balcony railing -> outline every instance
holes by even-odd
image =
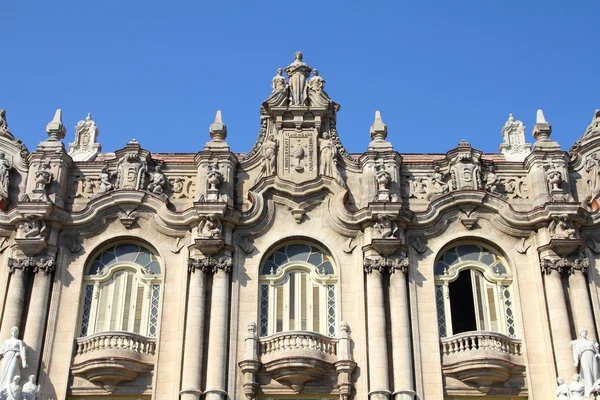
[[[102,387],[108,392],[113,392],[121,382],[131,381],[143,374],[151,374],[154,368],[156,349],[156,339],[142,336],[131,332],[115,331],[107,331],[92,334],[86,337],[76,339],[75,353],[71,370],[73,375],[87,380]]]
[[[156,351],[156,339],[142,336],[134,333],[114,331],[96,333],[86,337],[76,339],[77,342],[76,355],[83,355],[92,352],[106,350],[124,350],[147,355],[154,355]]]
[[[276,334],[266,338],[261,338],[259,342],[259,356],[268,356],[282,352],[298,350],[305,350],[317,352],[323,354],[324,358],[328,356],[337,356],[337,344],[338,340],[334,338],[330,338],[313,332],[299,331],[291,331]]]
[[[504,353],[513,356],[522,356],[522,345],[520,340],[511,338],[499,333],[487,331],[478,331],[474,332],[467,332],[458,334],[448,338],[441,339],[442,354],[445,356],[452,356],[461,353],[482,350]]]
[[[442,359],[442,370],[444,374],[468,384],[473,384],[478,388],[479,392],[488,393],[495,384],[503,383],[514,377],[522,376],[525,370],[521,340],[508,337],[500,333],[488,331],[472,331],[458,334],[451,337],[441,339],[440,343]]]

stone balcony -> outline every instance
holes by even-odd
[[[104,388],[107,392],[113,392],[119,383],[133,380],[142,374],[149,374],[153,372],[156,356],[156,339],[142,336],[131,332],[113,331],[94,333],[86,337],[76,339],[76,349],[72,367],[72,375],[85,379]]]
[[[249,325],[249,335],[246,340],[247,347],[245,360],[238,362],[244,376],[244,385],[246,396],[251,398],[260,390],[260,385],[257,380],[257,374],[261,371],[280,384],[287,386],[297,393],[301,393],[308,382],[322,380],[325,376],[332,377],[337,382],[335,390],[343,399],[349,398],[353,385],[351,381],[351,375],[356,365],[352,358],[351,351],[351,342],[348,325],[343,322],[340,326],[341,335],[336,338],[328,337],[318,333],[309,331],[289,331],[277,333],[266,337],[257,338],[255,324]]]
[[[488,331],[474,331],[457,334],[451,337],[441,339],[441,348],[442,370],[445,376],[454,378],[470,386],[476,387],[479,392],[487,393],[491,390],[493,385],[507,382],[512,376],[522,376],[525,370],[524,358],[522,352],[522,344],[521,340],[508,337],[500,333]]]

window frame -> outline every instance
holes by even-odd
[[[310,242],[296,241],[282,244],[271,250],[260,264],[258,288],[259,296],[258,307],[259,337],[267,337],[276,333],[292,331],[305,331],[318,333],[330,337],[335,337],[338,331],[339,301],[338,284],[339,279],[336,264],[331,255],[321,247]],[[295,260],[279,265],[277,269],[269,274],[260,274],[264,265],[275,252],[296,244],[307,245],[317,250],[327,257],[333,268],[333,274],[320,273],[316,266],[306,261]],[[306,310],[311,309],[306,318],[306,329],[300,329],[302,321],[301,297],[296,295],[294,303],[294,317],[298,322],[290,330],[290,315],[289,310],[291,306],[288,300],[291,288],[289,284],[292,274],[306,274]],[[278,330],[278,302],[277,289],[283,287],[282,326],[281,330]],[[266,285],[268,291],[266,333],[264,332],[263,303],[263,289]],[[315,307],[314,288],[318,288],[318,307],[319,329],[314,329]],[[333,293],[334,315],[330,316],[329,307],[330,293]],[[300,279],[295,279],[294,285],[296,292],[301,287]],[[333,285],[333,292],[330,291]]]
[[[152,248],[140,243],[125,241],[111,244],[102,248],[86,263],[85,272],[82,279],[82,303],[80,309],[78,321],[78,337],[86,337],[97,333],[115,331],[129,332],[148,337],[158,337],[163,281],[163,264],[160,258]],[[139,247],[139,253],[145,251],[151,253],[160,267],[161,273],[157,274],[145,271],[143,265],[133,261],[118,261],[105,267],[95,275],[89,273],[95,261],[107,250],[114,249],[120,245],[134,245]],[[124,328],[124,306],[126,301],[127,287],[127,276],[129,272],[133,274],[134,280],[131,284],[131,296],[129,300],[130,307],[128,322],[128,326]],[[137,306],[140,286],[143,287],[141,305],[142,309],[138,333],[135,331]],[[103,296],[109,296],[107,302],[111,306],[105,311],[104,322],[99,321],[100,306]],[[154,326],[151,326],[153,318],[152,313],[155,289],[158,285],[158,294]],[[122,272],[126,272],[120,288],[120,293],[115,294],[116,287],[114,282]],[[87,326],[84,327],[88,289],[91,285],[92,291],[87,318]],[[115,317],[117,329],[104,329],[111,326],[111,310],[116,308],[117,312]],[[103,326],[101,330],[97,328]],[[154,327],[154,333],[151,332]]]
[[[450,284],[458,279],[460,273],[466,270],[470,271],[473,301],[475,309],[475,319],[477,331],[491,331],[501,333],[510,337],[516,337],[517,333],[514,315],[512,315],[512,323],[508,323],[507,310],[514,314],[513,292],[512,288],[513,278],[512,271],[507,261],[499,252],[488,246],[477,242],[458,242],[446,247],[438,253],[434,263],[434,274],[435,296],[439,333],[441,337],[449,337],[454,335],[452,323],[452,315],[450,297]],[[480,248],[480,255],[478,260],[462,260],[458,263],[454,262],[441,274],[435,274],[438,263],[452,250],[456,251],[458,246],[476,246]],[[488,288],[493,290],[497,329],[492,329],[492,322]],[[485,263],[479,260],[483,252],[494,255],[498,260],[491,265]],[[502,274],[494,271],[494,267],[499,262],[505,267],[506,273]],[[476,282],[479,278],[481,284],[481,292],[477,293]],[[506,293],[508,294],[510,305],[506,305]],[[480,317],[483,310],[484,322]],[[481,305],[487,305],[482,311]],[[442,308],[444,314],[440,315]],[[512,328],[513,333],[509,333]]]

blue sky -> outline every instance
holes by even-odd
[[[554,131],[552,136],[566,151],[587,127],[596,108],[600,108],[598,30],[600,2],[543,0],[511,1],[321,1],[317,2],[265,1],[43,1],[5,1],[1,8],[0,108],[6,108],[10,130],[32,149],[47,136],[44,129],[58,107],[63,109],[63,121],[68,128],[65,144],[73,140],[75,124],[90,111],[99,128],[103,151],[114,151],[135,137],[145,149],[156,152],[197,152],[209,138],[208,128],[219,108],[228,127],[228,141],[233,151],[244,152],[251,148],[259,128],[259,105],[270,94],[270,82],[278,67],[289,65],[296,50],[304,52],[304,60],[325,78],[329,95],[343,106],[338,116],[338,131],[349,152],[366,151],[375,110],[380,110],[396,150],[402,153],[445,152],[464,139],[485,152],[497,152],[501,137],[500,131],[510,112],[525,123],[529,142],[537,108],[542,108]]]

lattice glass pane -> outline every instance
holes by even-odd
[[[268,336],[268,322],[269,300],[269,285],[261,285],[260,310],[260,336]]]
[[[85,285],[85,296],[84,300],[82,320],[81,333],[81,337],[87,336],[87,334],[90,318],[92,298],[93,298],[93,291],[94,285]]]
[[[335,337],[336,331],[336,327],[335,304],[335,285],[328,285],[327,288],[327,335],[331,337]]]
[[[507,332],[510,337],[515,337],[516,333],[514,315],[513,315],[511,294],[509,285],[504,285],[503,288],[504,294],[503,292],[504,298],[504,306],[506,318],[507,328]]]
[[[436,297],[436,305],[437,311],[438,325],[440,337],[446,337],[446,324],[444,304],[444,293],[442,285],[436,285],[435,289]]]
[[[150,311],[149,332],[149,337],[156,337],[157,329],[158,311],[159,305],[160,285],[153,285],[152,288],[151,307]]]

